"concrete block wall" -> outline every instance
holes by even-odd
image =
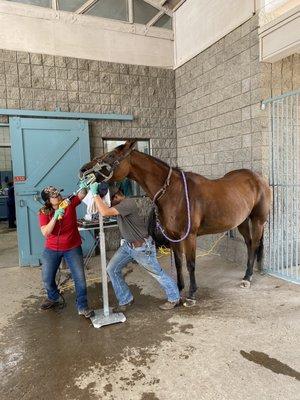
[[[260,130],[260,101],[265,97],[269,97],[269,90],[264,91],[261,85],[261,76],[262,72],[258,59],[259,50],[258,45],[257,18],[255,16],[210,47],[176,70],[176,112],[178,143],[178,164],[185,169],[191,169],[210,178],[217,178],[231,170],[244,167],[260,171],[261,167],[258,134]]]
[[[104,113],[133,114],[134,122],[106,121],[92,121],[90,133],[91,157],[102,154],[103,148],[102,138],[116,139],[135,138],[150,139],[152,154],[174,165],[177,161],[175,111],[175,74],[173,70],[153,67],[123,64],[31,53],[0,50],[0,108],[30,109],[52,111],[58,108],[62,111]],[[111,250],[119,246],[119,232],[111,230],[107,238],[107,249]],[[0,122],[7,122],[7,117],[0,116]]]
[[[178,165],[185,170],[191,170],[213,179],[223,176],[227,172],[235,169],[246,168],[262,173],[267,177],[268,169],[268,120],[267,111],[261,110],[261,101],[269,97],[289,91],[299,89],[300,83],[299,55],[294,55],[274,64],[260,63],[259,56],[258,17],[253,17],[175,71],[177,143]],[[233,240],[227,235],[220,240],[214,251],[235,262],[246,265],[246,249],[243,239],[235,229]],[[199,247],[210,248],[221,235],[211,235],[199,238]]]
[[[179,166],[186,170],[191,170],[210,178],[217,178],[234,169],[247,168],[260,172],[262,168],[262,140],[261,133],[266,121],[260,110],[260,101],[270,96],[270,88],[266,86],[263,78],[269,69],[259,63],[258,24],[258,18],[255,16],[175,71],[176,99],[177,149]],[[236,239],[230,239],[227,235],[221,239],[214,251],[231,260],[245,264],[246,260],[246,250],[241,236],[235,232]],[[220,235],[209,235],[199,239],[199,246],[205,248],[210,248]]]
[[[102,138],[128,138],[132,137],[151,139],[152,150],[153,154],[174,165],[176,161],[175,91],[175,78],[173,70],[152,67],[122,64],[106,62],[12,51],[0,50],[0,108],[31,109],[53,111],[59,107],[61,111],[128,114],[134,114],[134,122],[119,122],[109,121],[91,122],[91,151],[92,157],[102,151]]]

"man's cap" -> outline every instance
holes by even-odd
[[[116,186],[112,186],[112,188],[111,186],[109,190],[110,194],[110,199],[112,200],[115,195],[119,192],[121,192],[121,190]]]

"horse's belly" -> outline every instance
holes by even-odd
[[[198,232],[198,235],[202,235],[220,233],[225,232],[238,226],[248,217],[248,212],[239,212],[241,213],[236,213],[221,214],[223,215],[217,213],[213,216],[209,217],[205,217],[200,225]]]

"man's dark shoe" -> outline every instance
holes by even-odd
[[[180,304],[180,300],[173,302],[168,301],[161,305],[159,305],[159,308],[162,310],[171,310],[178,306]]]
[[[57,307],[60,304],[59,301],[54,301],[49,299],[45,299],[41,305],[40,308],[42,310],[46,310]]]
[[[134,301],[135,300],[132,300],[128,303],[123,305],[119,305],[113,308],[113,312],[116,313],[124,312],[133,305]]]
[[[95,315],[94,310],[87,308],[86,309],[78,310],[78,314],[81,315],[82,315],[86,318],[90,318],[94,316]]]

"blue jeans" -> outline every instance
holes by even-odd
[[[87,292],[85,275],[84,270],[83,256],[81,246],[65,251],[57,251],[45,248],[42,257],[42,279],[49,299],[55,301],[59,301],[59,292],[55,281],[55,277],[61,261],[63,257],[70,269],[75,286],[76,296],[76,303],[78,310],[83,310],[87,308]]]
[[[157,259],[155,244],[150,236],[141,247],[133,248],[126,240],[117,251],[109,262],[107,267],[107,271],[112,283],[115,293],[120,305],[126,304],[133,300],[133,296],[127,284],[126,284],[122,274],[122,269],[131,261],[135,260],[151,274],[160,284],[166,293],[168,300],[172,302],[177,301],[180,299],[179,291],[175,282],[161,267]]]

